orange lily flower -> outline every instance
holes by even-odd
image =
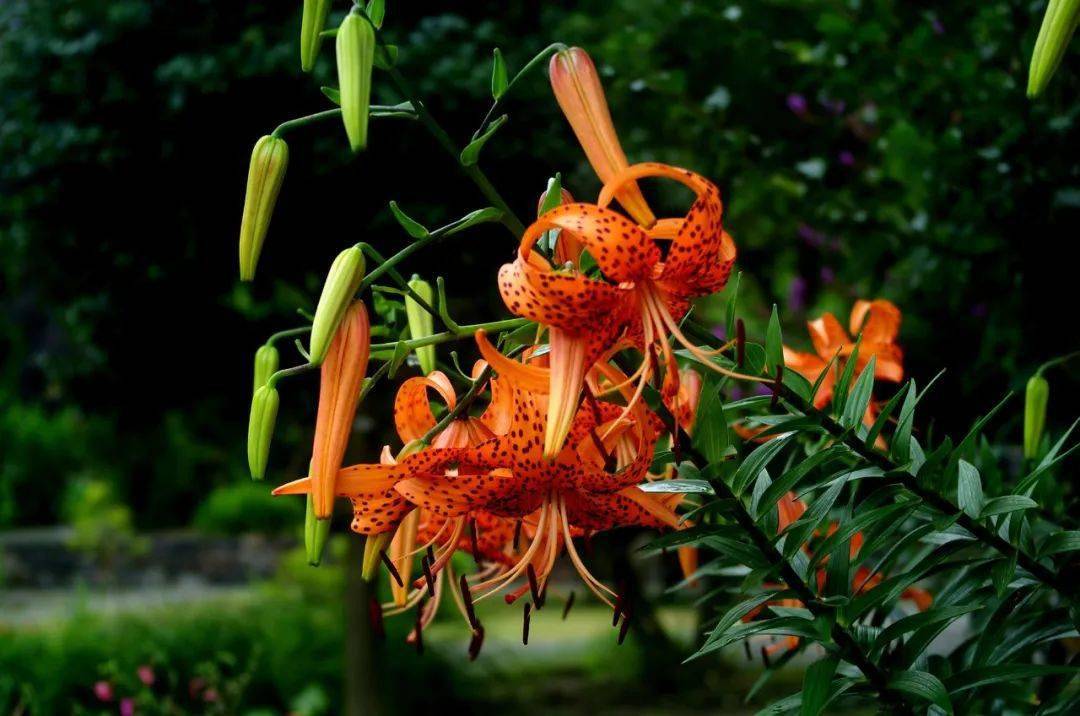
[[[550,80],[557,102],[568,120],[592,167],[602,182],[609,183],[629,165],[615,130],[601,82],[593,62],[583,49],[574,47],[552,55],[549,67]],[[656,220],[635,181],[630,182],[619,190],[616,198],[625,210],[642,226],[651,227]]]
[[[720,227],[722,207],[716,186],[693,172],[661,164],[648,163],[630,166],[604,187],[597,205],[578,203],[562,205],[544,214],[525,231],[515,262],[503,266],[499,275],[500,292],[510,311],[549,327],[550,370],[516,363],[507,367],[515,381],[528,383],[533,391],[550,393],[543,454],[549,461],[559,452],[577,407],[586,374],[595,362],[629,344],[639,346],[645,358],[635,375],[638,387],[629,404],[636,404],[645,385],[659,369],[665,371],[662,393],[669,401],[679,392],[678,366],[669,339],[674,338],[696,358],[718,372],[730,373],[710,360],[716,352],[703,350],[684,336],[678,325],[693,298],[713,293],[725,285],[736,255],[733,239]],[[648,232],[607,207],[616,191],[631,180],[648,176],[666,177],[682,183],[698,196],[684,219],[660,219]],[[549,230],[560,230],[560,237],[568,234],[593,255],[606,281],[586,276],[573,264],[553,268],[534,248],[539,237]],[[490,362],[493,350],[481,340],[481,350]],[[667,245],[666,257],[659,244]]]
[[[355,416],[363,381],[366,375],[370,349],[370,327],[366,307],[358,300],[347,309],[321,367],[320,392],[311,466],[313,503],[317,519],[327,519],[331,516],[337,475],[342,463]]]
[[[872,356],[876,356],[875,379],[899,382],[903,379],[903,353],[895,342],[901,322],[901,311],[891,302],[882,298],[871,301],[860,300],[855,303],[849,321],[850,335],[862,334],[855,370],[860,372]],[[803,353],[784,347],[784,364],[814,383],[833,357],[837,356],[837,370],[842,369],[843,362],[852,354],[855,342],[832,313],[826,313],[819,318],[807,323],[815,353]],[[831,371],[823,379],[814,400],[815,407],[822,408],[831,401],[837,371]]]

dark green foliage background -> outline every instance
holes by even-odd
[[[57,519],[58,493],[73,476],[104,476],[132,505],[142,528],[186,523],[208,488],[241,478],[251,352],[269,332],[295,324],[294,308],[311,306],[326,266],[341,246],[363,239],[390,253],[406,241],[384,206],[393,197],[418,218],[437,225],[484,204],[417,124],[376,122],[369,151],[352,160],[335,126],[304,129],[290,135],[291,165],[255,286],[241,288],[236,281],[236,238],[249,146],[280,121],[328,106],[312,80],[297,71],[299,3],[9,0],[0,6],[0,451],[0,525],[39,524]],[[845,318],[854,297],[888,296],[903,308],[908,372],[923,379],[947,367],[946,379],[920,412],[927,424],[957,432],[1044,359],[1075,347],[1070,250],[1079,214],[1077,65],[1070,55],[1043,100],[1024,99],[1026,64],[1043,6],[1025,1],[930,3],[780,0],[751,3],[626,0],[569,4],[468,3],[451,14],[427,15],[413,4],[389,2],[386,34],[401,47],[401,65],[462,144],[487,106],[491,47],[501,46],[512,71],[554,39],[587,46],[600,65],[628,155],[692,167],[721,183],[745,278],[741,308],[763,328],[769,304],[779,302],[789,342],[807,346],[801,322],[828,308]],[[480,161],[521,214],[528,214],[547,175],[561,170],[574,193],[589,198],[598,188],[539,73],[515,89],[505,106],[511,117]],[[406,268],[445,274],[460,319],[503,316],[492,273],[514,249],[501,227],[487,226]],[[313,382],[296,381],[284,395],[280,456],[306,441]],[[1071,418],[1077,373],[1052,373],[1051,422]],[[1019,440],[1019,402],[998,423],[1009,443]],[[331,53],[325,46],[316,77],[333,85]],[[802,117],[787,108],[789,93],[801,93],[808,108]],[[799,237],[802,225],[823,237],[817,247]],[[400,101],[376,76],[378,100]],[[370,445],[387,438],[380,423]]]

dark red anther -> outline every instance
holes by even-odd
[[[762,646],[760,651],[763,663],[766,669],[771,667],[771,662],[766,647]]]
[[[470,520],[470,535],[472,552],[476,566],[479,567],[481,558],[478,542],[478,528],[475,517]]]
[[[566,619],[574,603],[575,599],[575,592],[571,591],[566,601],[564,608],[562,612],[562,620]]]
[[[428,596],[434,596],[435,588],[435,582],[433,574],[431,570],[431,563],[428,555],[426,555],[422,558],[421,563],[425,579],[428,589]]]
[[[532,564],[527,565],[526,572],[529,584],[532,600],[538,610],[542,605],[542,596],[540,592],[536,574]]]
[[[377,639],[381,640],[385,638],[385,634],[382,608],[376,596],[373,595],[369,597],[368,610],[368,614],[369,622],[372,633]]]
[[[620,617],[623,613],[624,604],[621,594],[617,594],[614,609],[612,624],[613,627],[617,625]]]
[[[751,662],[753,658],[750,648],[749,640],[744,640],[743,643],[746,659]]]
[[[400,574],[384,550],[380,554],[381,559],[391,576],[399,587],[403,587],[403,581]]]
[[[736,363],[738,367],[742,367],[745,360],[745,343],[746,339],[745,332],[745,326],[742,318],[736,320]]]
[[[482,626],[477,624],[473,631],[468,650],[469,660],[474,661],[478,656],[482,647],[484,638],[484,630]]]
[[[594,531],[587,531],[584,537],[584,548],[586,555],[590,557],[593,556],[594,550],[593,539]]]
[[[623,612],[623,620],[619,632],[617,640],[617,645],[622,645],[628,632],[631,620],[629,610]]]
[[[772,395],[770,406],[770,410],[775,410],[778,404],[783,377],[783,373],[784,369],[783,365],[777,365],[776,370],[775,377],[771,387]]]
[[[523,523],[520,519],[516,522],[512,545],[514,551],[518,551],[522,529]]]
[[[474,631],[479,627],[479,623],[476,617],[470,588],[467,582],[466,575],[462,574],[459,581],[460,591],[468,619]]]
[[[523,645],[527,645],[528,643],[530,625],[532,604],[529,602],[525,602],[523,610],[523,620],[522,641]]]

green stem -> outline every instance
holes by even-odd
[[[311,331],[311,326],[309,325],[280,331],[273,334],[266,340],[266,345],[272,345],[277,341],[285,338],[302,335]]]
[[[478,330],[483,330],[491,332],[501,332],[516,329],[528,324],[530,320],[521,318],[516,318],[497,321],[459,326],[455,329],[420,338],[402,341],[410,349],[456,341],[473,337]],[[371,351],[390,351],[395,349],[399,342],[372,344]]]
[[[383,273],[388,273],[393,281],[398,284],[399,288],[422,308],[433,317],[438,318],[440,314],[424,298],[415,292],[401,274],[392,265]],[[365,242],[360,244],[362,250],[371,258],[382,266],[387,264],[387,260],[373,247]]]
[[[529,61],[508,83],[503,93],[495,99],[479,126],[472,136],[474,140],[482,134],[502,101],[518,81],[554,53],[568,49],[564,43],[552,43]]]
[[[274,388],[279,380],[308,372],[317,369],[319,366],[309,363],[280,370],[271,375],[266,384]]]
[[[332,109],[285,121],[272,131],[272,136],[279,137],[286,132],[301,127],[334,117],[340,116],[341,112],[340,108]]]
[[[503,212],[501,222],[517,239],[524,233],[526,228],[484,173],[477,165],[463,165],[460,160],[461,150],[428,110],[426,106],[419,98],[409,83],[396,68],[391,67],[388,72],[394,84],[416,110],[420,120],[440,145],[453,159],[464,174],[469,177],[493,206]]]

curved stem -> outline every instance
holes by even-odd
[[[302,335],[311,331],[311,326],[309,325],[280,331],[273,334],[266,340],[266,345],[272,345],[277,341],[285,338]]]
[[[392,351],[400,343],[411,349],[440,344],[473,337],[478,330],[493,332],[499,332],[516,329],[526,325],[531,321],[521,318],[515,318],[483,323],[464,325],[458,326],[456,330],[447,331],[416,339],[371,345],[371,351]]]
[[[301,127],[327,119],[341,115],[341,108],[336,108],[281,122],[272,132],[272,136],[279,137],[286,132]]]
[[[554,53],[567,49],[567,45],[557,42],[550,45],[536,55],[508,82],[507,86],[501,95],[495,99],[476,131],[472,135],[473,140],[478,138],[487,126],[502,101],[518,81]]]

